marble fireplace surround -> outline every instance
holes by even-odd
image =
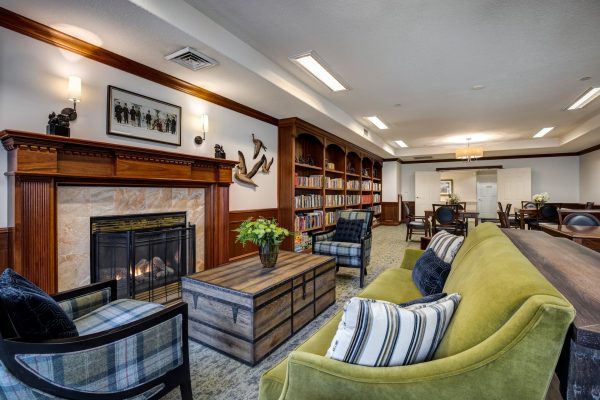
[[[204,267],[205,209],[205,190],[201,188],[137,187],[61,186],[57,186],[57,238],[58,292],[83,286],[90,283],[90,217],[171,212],[186,212],[188,222],[196,226],[196,271],[202,271]]]
[[[9,227],[14,227],[10,246],[13,268],[48,293],[56,293],[59,288],[59,266],[58,241],[61,241],[61,264],[68,269],[69,255],[72,266],[83,259],[83,247],[90,248],[85,244],[89,233],[89,216],[105,213],[119,214],[123,210],[134,209],[136,214],[145,209],[149,212],[163,208],[156,204],[161,201],[187,213],[188,217],[202,222],[203,231],[198,233],[197,243],[202,244],[204,268],[213,268],[229,261],[229,188],[232,182],[232,169],[238,162],[117,144],[10,130],[0,131],[0,140],[7,153]],[[84,229],[82,221],[87,218],[84,240],[66,239],[59,235],[59,218],[62,229],[78,232]],[[61,287],[87,282],[85,277],[77,275],[69,282],[62,282]],[[89,257],[85,257],[85,264],[89,263]]]

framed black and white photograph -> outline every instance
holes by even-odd
[[[440,180],[441,189],[440,191],[441,195],[451,195],[453,192],[453,180],[451,179],[447,179],[445,180]]]
[[[179,146],[181,145],[181,107],[122,89],[112,86],[108,86],[107,134],[129,137]]]

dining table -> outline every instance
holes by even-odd
[[[563,237],[596,251],[600,251],[600,226],[590,226],[568,225],[559,225],[551,223],[540,223],[540,229],[544,232],[552,236],[559,237]]]
[[[538,209],[536,208],[517,208],[516,207],[515,212],[519,214],[520,224],[520,229],[525,229],[525,218],[536,218],[538,213]]]

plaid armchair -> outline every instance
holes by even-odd
[[[158,304],[126,299],[116,300],[116,280],[92,285],[53,296],[67,314],[73,319],[79,333],[78,337],[40,341],[27,341],[19,338],[15,333],[7,313],[0,308],[0,399],[78,399],[94,400],[122,399],[137,400],[159,398],[179,385],[183,399],[192,400],[187,333],[187,304],[179,303],[168,307]]]
[[[333,241],[336,228],[313,235],[312,240],[312,250],[313,254],[325,255],[335,257],[337,268],[341,267],[360,268],[360,287],[362,288],[364,284],[364,277],[367,273],[367,266],[370,261],[371,243],[372,239],[371,235],[373,211],[369,210],[339,210],[337,217],[352,220],[363,220],[362,229],[360,233],[356,238],[356,242],[345,242]]]

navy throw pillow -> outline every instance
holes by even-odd
[[[400,307],[405,307],[418,304],[428,303],[436,301],[441,299],[447,296],[447,294],[445,293],[435,293],[437,294],[433,294],[422,297],[408,302],[402,303],[399,304]]]
[[[427,249],[421,257],[416,262],[412,272],[412,279],[417,287],[423,295],[429,295],[443,292],[443,287],[451,269],[451,265],[438,257],[432,249]]]
[[[76,326],[55,300],[35,285],[15,272],[11,268],[7,268],[0,276],[0,303],[9,316],[15,330],[19,337],[26,339],[54,339],[78,336]]]
[[[348,242],[359,243],[362,233],[362,228],[364,223],[364,219],[354,219],[352,220],[343,218],[339,218],[336,225],[336,229],[332,240],[339,242]]]

